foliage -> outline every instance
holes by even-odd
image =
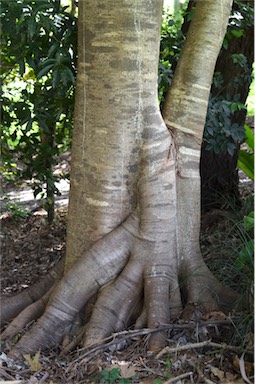
[[[211,91],[209,102],[204,134],[204,139],[207,144],[206,150],[212,150],[216,153],[227,152],[232,156],[234,152],[243,141],[245,137],[245,131],[243,125],[240,125],[235,122],[235,117],[238,112],[247,108],[245,104],[240,100],[240,95],[238,90],[245,82],[251,82],[251,70],[249,67],[247,57],[241,53],[229,53],[234,66],[237,70],[237,75],[233,74],[228,85],[232,92],[228,94],[221,93],[225,86],[222,72],[214,72],[213,87],[214,92]],[[171,14],[167,11],[164,12],[161,33],[161,38],[159,68],[159,100],[162,105],[165,94],[171,84],[174,73],[185,39],[181,28],[183,20],[186,25],[192,20],[193,8],[187,12],[186,8],[187,4],[180,11],[177,16]],[[238,39],[246,34],[246,29],[253,25],[253,5],[243,1],[235,0],[227,31],[222,48],[228,50],[230,39]]]
[[[102,370],[100,373],[100,379],[102,379],[105,384],[112,384],[116,383],[121,384],[127,384],[131,382],[132,380],[132,378],[125,378],[121,377],[121,370],[118,368],[114,368],[110,370]]]
[[[248,58],[242,53],[233,53],[230,51],[229,53],[233,66],[237,70],[232,70],[231,77],[226,80],[221,72],[214,72],[213,85],[209,101],[208,110],[204,134],[204,139],[207,144],[206,149],[214,151],[216,154],[222,152],[227,152],[232,156],[236,150],[245,138],[245,130],[243,125],[239,125],[236,121],[236,117],[241,110],[247,112],[247,107],[241,99],[240,91],[244,86],[244,84],[249,84],[252,80],[251,68],[248,62]],[[229,19],[229,23],[223,44],[222,50],[228,51],[231,40],[236,40],[246,36],[246,31],[254,25],[253,17],[254,9],[254,5],[239,0],[235,0],[233,6],[231,15]]]
[[[252,236],[254,229],[254,211],[251,211],[248,215],[244,216],[244,217],[243,221],[239,227],[240,233],[242,238],[243,244],[240,250],[239,249],[239,254],[236,260],[236,266],[240,271],[244,271],[250,275],[254,268],[254,259],[253,261],[254,253],[254,240]]]
[[[254,72],[254,66],[253,69],[253,73],[252,78],[253,78],[252,82],[250,86],[249,94],[247,100],[247,115],[250,116],[254,116],[255,108],[255,89]]]
[[[9,212],[15,218],[25,218],[29,216],[30,215],[30,211],[21,204],[18,203],[11,200],[7,197],[2,202],[0,209],[0,213]]]
[[[159,60],[158,79],[158,92],[159,102],[162,104],[164,100],[164,97],[172,81],[174,70],[180,56],[184,41],[184,36],[182,32],[181,27],[186,6],[183,6],[180,11],[172,15],[170,11],[166,8],[163,12],[162,24],[161,29],[160,54]]]
[[[56,162],[56,155],[67,148],[70,142],[70,134],[73,118],[74,90],[76,71],[76,21],[74,17],[66,12],[58,0],[42,0],[38,2],[30,0],[20,0],[16,2],[3,0],[0,13],[2,45],[1,61],[2,65],[1,80],[3,84],[1,95],[2,106],[1,110],[2,118],[2,153],[4,164],[8,166],[13,161],[14,155],[26,166],[20,173],[20,177],[29,179],[33,181],[34,194],[42,193],[44,196],[46,186],[50,206],[53,197],[58,191],[55,185],[57,178],[53,175],[52,167]]]
[[[246,124],[245,126],[245,130],[246,138],[245,143],[247,147],[247,149],[242,149],[239,151],[238,166],[251,180],[254,180],[254,134],[252,130]]]
[[[245,107],[242,103],[238,102],[238,96],[236,97],[236,101],[229,101],[221,97],[215,97],[211,96],[209,100],[208,110],[206,122],[206,128],[204,132],[204,139],[207,143],[206,150],[213,150],[216,154],[222,152],[226,151],[232,156],[236,148],[236,143],[241,143],[244,139],[244,128],[236,123],[233,123],[231,118],[233,113],[236,109],[244,109]]]
[[[240,223],[236,222],[235,224],[241,240],[242,244],[238,251],[237,257],[234,266],[239,274],[243,276],[241,290],[245,295],[248,299],[250,307],[250,313],[245,314],[241,317],[240,322],[237,326],[237,334],[234,335],[235,340],[236,339],[241,336],[244,341],[244,336],[253,329],[254,319],[253,313],[254,297],[254,231],[254,211],[250,211],[243,219]]]

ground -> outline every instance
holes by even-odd
[[[233,312],[225,315],[221,312],[209,313],[201,320],[187,323],[182,320],[166,325],[168,332],[168,346],[158,354],[147,354],[146,346],[152,330],[135,331],[131,330],[113,335],[101,344],[89,349],[77,349],[68,353],[58,348],[54,350],[28,357],[25,363],[11,362],[6,355],[15,339],[2,344],[2,353],[0,357],[0,380],[17,380],[32,384],[79,383],[176,383],[180,384],[193,383],[251,383],[253,372],[253,356],[252,351],[253,331],[252,310],[246,313]],[[24,289],[35,282],[65,254],[65,240],[68,184],[64,182],[60,187],[64,192],[62,197],[58,199],[55,223],[49,227],[46,221],[46,215],[41,201],[34,201],[26,183],[17,187],[12,184],[3,183],[4,192],[0,215],[1,220],[2,264],[1,289],[3,293],[11,294]],[[213,272],[226,284],[240,291],[250,289],[251,271],[237,265],[236,261],[243,246],[244,232],[242,223],[243,217],[249,210],[252,199],[250,182],[242,175],[240,186],[243,202],[242,211],[237,211],[229,202],[222,209],[204,214],[202,218],[201,247],[203,255]],[[67,155],[55,171],[68,168]],[[15,199],[24,200],[17,203]]]

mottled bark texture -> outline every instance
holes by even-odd
[[[125,328],[131,323],[138,327],[144,326],[155,327],[159,324],[168,322],[192,303],[199,302],[205,310],[217,308],[218,304],[226,304],[236,296],[221,286],[208,270],[201,257],[199,247],[199,221],[200,190],[199,165],[200,147],[212,74],[217,56],[224,34],[231,5],[231,0],[200,1],[197,7],[197,14],[176,72],[176,77],[166,103],[164,114],[168,130],[160,114],[157,97],[157,74],[162,4],[161,0],[108,0],[103,3],[98,0],[80,0],[79,5],[79,59],[72,155],[71,187],[68,219],[66,267],[66,274],[55,289],[44,313],[35,326],[21,339],[12,352],[13,356],[56,345],[71,329],[74,324],[78,325],[82,320],[86,303],[97,294],[84,340],[85,347],[100,340],[110,333]],[[149,348],[156,351],[165,344],[164,334],[156,333],[150,338]]]
[[[221,288],[204,263],[201,256],[199,244],[200,218],[200,185],[199,166],[201,145],[211,83],[217,57],[225,34],[227,21],[231,7],[231,1],[196,1],[196,11],[189,29],[183,53],[176,69],[172,86],[167,95],[163,111],[163,116],[168,128],[175,138],[177,150],[176,169],[177,178],[176,182],[177,196],[177,251],[180,268],[188,294],[188,302],[194,302],[201,301],[210,305],[215,301],[229,301],[231,294],[228,290]]]

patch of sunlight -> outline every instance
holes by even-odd
[[[246,101],[247,107],[247,112],[248,116],[254,116],[255,114],[255,86],[254,73],[254,69],[253,71],[253,78],[252,82],[250,86],[249,93]]]

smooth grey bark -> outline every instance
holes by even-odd
[[[230,292],[222,288],[210,272],[202,260],[199,243],[200,225],[200,178],[199,169],[201,146],[212,78],[218,54],[220,50],[225,33],[229,15],[231,10],[232,0],[220,0],[216,1],[202,0],[196,2],[196,11],[189,29],[182,55],[176,69],[172,85],[166,97],[163,109],[163,116],[168,128],[172,132],[177,150],[176,172],[177,176],[176,184],[177,192],[177,252],[180,267],[185,278],[188,293],[187,301],[192,303],[198,301],[208,302],[208,306],[213,305],[215,299],[220,302],[219,295],[223,301],[228,301],[231,296]]]
[[[161,16],[162,2],[158,0],[152,3],[147,1],[108,1],[103,6],[101,1],[81,1],[79,5],[79,32],[78,49],[79,53],[76,98],[75,121],[73,136],[72,165],[70,200],[68,216],[67,255],[67,264],[76,259],[96,241],[121,223],[134,209],[137,203],[137,185],[141,171],[140,163],[141,151],[145,136],[150,137],[154,126],[161,126],[165,130],[164,124],[159,114],[157,99],[157,72],[159,44],[159,32]],[[157,142],[159,138],[152,138],[157,152]]]
[[[199,184],[198,169],[199,149],[207,100],[213,68],[223,34],[231,4],[230,0],[216,0],[214,6],[203,8],[204,0],[199,2],[203,12],[196,17],[193,29],[176,76],[165,117],[170,131],[166,127],[159,110],[157,95],[157,74],[162,2],[158,0],[109,0],[102,4],[99,0],[81,0],[79,4],[79,56],[74,135],[73,140],[70,201],[69,205],[66,274],[55,290],[43,315],[29,333],[24,336],[12,352],[12,356],[34,352],[41,347],[48,347],[60,342],[62,338],[78,320],[86,302],[98,292],[92,315],[85,335],[84,346],[98,341],[110,333],[127,327],[131,320],[136,321],[136,327],[146,326],[154,327],[161,323],[168,323],[171,317],[176,317],[189,301],[200,301],[206,310],[216,308],[218,300],[214,297],[222,287],[210,273],[201,258],[198,241],[199,231]],[[211,68],[206,76],[196,68],[195,55],[188,45],[194,43],[194,37],[203,39],[203,44],[198,42],[197,56]],[[157,333],[151,336],[149,346],[150,350],[158,350],[165,342],[164,334]],[[186,298],[182,300],[179,278],[184,269],[187,289]],[[222,28],[219,36],[214,33],[216,28]],[[197,283],[194,278],[199,263],[199,267]],[[208,38],[207,27],[214,38]]]

